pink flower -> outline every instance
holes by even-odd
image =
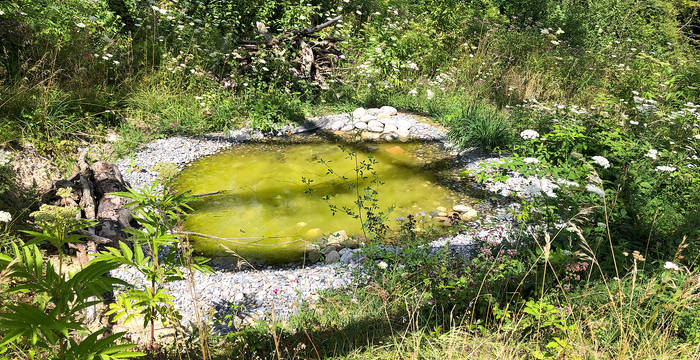
[[[280,290],[276,288],[271,291],[275,294],[277,294],[279,291]]]
[[[171,122],[170,125],[172,127],[173,127],[177,124],[175,122]]]

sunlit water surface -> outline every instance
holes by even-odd
[[[198,160],[184,169],[175,181],[176,191],[190,190],[193,194],[222,193],[204,197],[194,205],[194,212],[185,220],[185,230],[233,240],[195,239],[195,249],[210,256],[225,255],[227,247],[248,260],[277,263],[301,260],[308,244],[339,230],[344,230],[350,235],[362,235],[361,222],[342,213],[332,214],[328,203],[356,209],[355,174],[355,161],[347,157],[349,151],[357,151],[360,161],[367,160],[370,155],[377,161],[373,168],[384,183],[379,188],[379,201],[382,209],[394,206],[387,223],[395,230],[398,226],[396,218],[434,209],[439,206],[450,207],[464,199],[440,183],[435,174],[450,161],[449,155],[432,143],[344,144],[345,152],[336,144],[323,142],[295,144],[264,143],[241,145],[227,151]],[[310,194],[302,178],[313,180]],[[318,161],[323,160],[336,173],[328,175],[327,167]],[[368,185],[366,181],[360,183],[360,189]],[[327,195],[331,197],[329,201],[322,199]]]

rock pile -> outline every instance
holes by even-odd
[[[338,262],[348,264],[354,261],[360,260],[360,249],[365,243],[356,238],[348,236],[345,230],[340,230],[328,236],[325,240],[325,245],[321,247],[316,244],[310,244],[306,254],[307,260],[312,263],[319,262],[322,255],[324,260],[327,264]]]
[[[390,106],[382,106],[384,107],[366,109],[359,107],[352,112],[352,122],[353,129],[360,130],[365,130],[377,134],[385,134],[389,138],[408,138],[410,135],[410,128],[414,125],[411,121],[398,117],[398,111],[394,108]]]
[[[431,215],[435,221],[444,226],[449,226],[453,224],[458,221],[472,221],[478,217],[478,212],[472,206],[461,204],[453,206],[452,210],[448,211],[448,209],[444,207],[437,207],[435,210],[431,211]]]

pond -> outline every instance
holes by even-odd
[[[228,248],[248,260],[281,263],[301,260],[309,243],[340,230],[345,230],[349,236],[362,234],[361,222],[342,212],[332,214],[329,204],[356,209],[355,160],[348,157],[349,152],[357,152],[359,161],[371,158],[377,161],[372,167],[383,183],[379,188],[379,204],[381,209],[393,208],[387,223],[395,231],[398,226],[397,218],[424,211],[428,212],[441,206],[448,208],[466,199],[444,185],[438,174],[452,162],[452,157],[435,143],[378,143],[374,144],[348,143],[334,144],[323,141],[307,143],[265,143],[245,144],[199,160],[187,166],[178,176],[174,185],[176,191],[190,191],[194,194],[216,193],[203,197],[194,204],[194,212],[185,219],[184,227],[186,231],[209,235],[225,239],[195,238],[195,250],[210,256],[223,256]],[[359,182],[360,190],[370,184],[367,179]],[[302,178],[312,180],[310,193]],[[333,169],[333,174],[328,173],[329,168]]]

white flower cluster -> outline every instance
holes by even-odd
[[[540,162],[537,158],[529,157],[528,157],[523,159],[523,163],[528,164],[537,164]]]
[[[586,184],[586,190],[591,193],[595,194],[601,197],[605,197],[605,194],[602,188],[599,187],[592,184],[588,184],[587,186]]]
[[[595,163],[605,169],[608,169],[610,166],[609,160],[602,156],[593,156],[592,159],[594,162]]]
[[[656,166],[656,168],[654,168],[658,171],[665,172],[673,172],[677,169],[675,167],[667,166]]]
[[[658,156],[658,152],[657,150],[652,148],[653,149],[649,149],[645,155],[645,156],[650,158],[654,160],[657,160]]]
[[[540,134],[536,131],[531,129],[528,129],[521,132],[520,135],[523,139],[527,140],[531,139],[535,139],[539,138]]]
[[[0,223],[9,223],[12,219],[12,217],[10,213],[4,211],[0,211]]]
[[[4,166],[8,164],[10,161],[11,160],[10,155],[9,153],[4,151],[5,150],[0,150],[0,166]]]
[[[679,266],[672,262],[668,261],[664,263],[664,268],[669,270],[678,271],[680,270]]]

